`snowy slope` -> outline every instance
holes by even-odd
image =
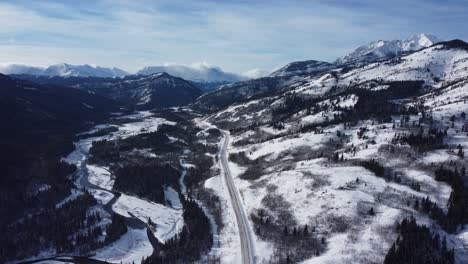
[[[461,48],[450,48],[450,42],[445,42],[393,60],[385,62],[379,62],[367,65],[363,67],[352,70],[340,76],[340,81],[338,85],[346,85],[366,82],[372,80],[398,81],[417,80],[422,80],[428,85],[439,87],[445,84],[455,82],[466,78],[466,71],[468,67],[468,50]]]
[[[257,260],[267,262],[282,262],[288,254],[305,263],[381,263],[398,236],[395,225],[407,216],[414,215],[418,223],[427,225],[435,232],[447,237],[448,246],[455,249],[456,263],[465,263],[468,259],[468,231],[462,227],[452,234],[439,226],[437,221],[427,214],[413,207],[413,201],[427,197],[446,213],[452,188],[449,184],[435,179],[434,170],[443,163],[466,164],[467,158],[456,155],[456,147],[468,148],[467,123],[461,114],[468,111],[468,44],[458,40],[431,45],[431,39],[420,36],[399,44],[401,49],[407,51],[393,58],[368,64],[329,69],[317,74],[301,74],[307,71],[307,64],[287,65],[285,75],[228,85],[199,98],[196,105],[201,104],[213,111],[207,120],[220,128],[231,131],[232,143],[228,150],[233,157],[229,163],[236,184],[253,228]],[[374,100],[378,94],[385,94],[389,90],[396,91],[402,99],[396,100],[386,99],[404,108],[416,107],[431,116],[433,124],[427,121],[421,125],[427,131],[431,127],[447,130],[444,146],[421,153],[413,146],[392,140],[399,134],[417,133],[422,113],[414,110],[406,115],[393,114],[384,121],[373,116],[373,109],[366,115],[355,108],[363,106],[363,100]],[[295,246],[293,242],[284,243],[283,227],[302,229],[306,225],[313,227],[315,236],[324,238],[326,247],[313,253],[300,251],[306,247],[312,248],[313,244]],[[383,165],[389,174],[388,178],[378,175],[359,164],[372,159]],[[216,190],[219,197],[225,197],[217,177],[206,182],[206,187]],[[230,238],[233,245],[234,229],[230,226],[221,230],[221,240]],[[422,87],[410,95],[404,95],[411,86],[412,81],[421,81]],[[339,118],[344,113],[355,113],[350,122],[343,123]],[[236,220],[226,211],[224,215],[227,223]],[[332,160],[337,153],[342,158],[342,162]],[[393,89],[396,82],[401,83],[401,90]],[[297,100],[288,102],[287,98],[300,98],[305,101]],[[271,226],[266,225],[264,216],[268,217]],[[225,250],[230,257],[236,253]],[[400,180],[392,179],[399,174]],[[263,217],[259,224],[258,217]]]

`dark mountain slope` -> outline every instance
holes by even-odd
[[[146,109],[170,107],[186,105],[192,102],[202,94],[201,90],[193,84],[181,78],[172,76],[165,73],[159,73],[147,76],[140,75],[132,76],[128,76],[124,78],[107,78],[85,77],[52,77],[25,75],[13,75],[14,78],[32,81],[45,84],[55,84],[68,86],[103,96],[116,101],[128,108]]]

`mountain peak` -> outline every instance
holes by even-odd
[[[431,46],[442,41],[435,36],[423,33],[419,33],[404,40],[394,40],[390,41],[382,40],[375,41],[363,46],[358,47],[355,51],[341,58],[337,59],[336,64],[364,64],[389,59],[399,55],[405,52],[414,51]]]
[[[442,41],[438,38],[436,36],[422,33],[418,34],[410,37],[403,41],[402,40],[402,45],[403,49],[408,50],[414,50],[422,48],[431,46]]]

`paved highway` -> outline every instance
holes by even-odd
[[[233,208],[235,213],[240,236],[242,259],[242,264],[251,264],[255,263],[255,258],[253,242],[249,226],[249,222],[243,207],[238,190],[236,188],[229,168],[227,156],[228,151],[227,150],[229,144],[230,136],[228,132],[220,130],[223,135],[223,140],[222,145],[219,152],[219,156],[225,181],[227,186],[232,203]]]

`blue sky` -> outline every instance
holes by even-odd
[[[400,0],[386,1],[364,0],[319,0],[289,1],[205,0],[156,0],[152,1],[122,0],[41,1],[16,0],[0,2],[0,63],[19,63],[37,65],[46,65],[62,62],[74,64],[94,64],[104,66],[115,66],[131,72],[148,65],[206,63],[219,66],[225,70],[240,73],[255,69],[272,70],[292,61],[310,59],[332,61],[361,45],[377,39],[402,39],[418,33],[432,34],[444,39],[458,38],[468,40],[467,22],[468,2],[464,0]]]

